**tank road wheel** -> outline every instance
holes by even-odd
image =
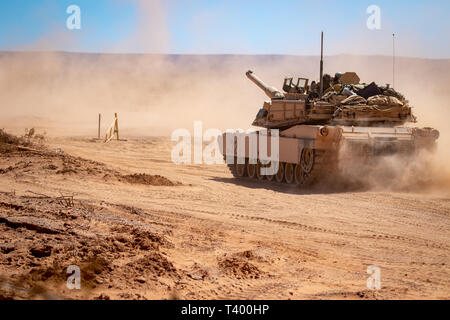
[[[293,164],[289,163],[286,163],[285,168],[285,179],[286,183],[290,184],[294,182],[294,168]]]
[[[301,155],[301,162],[300,160],[301,167],[304,173],[307,174],[311,173],[312,169],[313,169],[315,157],[314,150],[310,148],[304,148]]]
[[[247,171],[248,177],[253,178],[257,177],[256,176],[257,165],[256,164],[252,164],[248,163],[247,166]]]
[[[275,177],[275,175],[266,175],[266,179],[269,181],[273,181]],[[272,164],[271,162],[266,165],[265,166],[266,168],[270,168]]]
[[[305,179],[305,175],[301,164],[297,164],[295,165],[294,174],[295,182],[297,185],[301,185],[304,183]]]
[[[277,174],[275,176],[275,180],[280,183],[284,181],[284,169],[285,163],[279,163],[279,166]]]
[[[263,166],[260,161],[258,161],[256,167],[256,176],[258,180],[264,180],[266,176],[261,174],[261,169]]]
[[[239,164],[236,160],[235,167],[236,173],[238,177],[245,177],[247,175],[246,164]]]

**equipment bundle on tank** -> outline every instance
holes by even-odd
[[[332,80],[329,75],[324,75],[324,94],[319,99],[318,85],[313,82],[309,87],[307,78],[298,78],[297,84],[293,84],[293,78],[286,78],[283,87],[286,93],[282,93],[275,88],[266,86],[252,71],[247,71],[246,76],[259,86],[271,100],[265,102],[263,107],[258,113],[253,125],[268,128],[281,128],[298,124],[329,124],[379,126],[381,125],[388,126],[401,125],[407,122],[416,122],[407,100],[399,93],[388,86],[380,87],[373,82],[368,85],[359,83],[359,79],[355,73],[336,74]],[[348,79],[354,79],[351,84]],[[348,81],[341,82],[342,78]]]

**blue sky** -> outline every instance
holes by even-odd
[[[276,1],[252,0],[89,0],[2,0],[0,4],[0,50],[59,50],[83,52],[166,53],[215,54],[226,53],[318,55],[321,29],[325,32],[326,54],[352,53],[357,54],[392,54],[392,32],[396,33],[398,55],[406,56],[436,58],[450,58],[450,0],[420,1],[351,0],[341,1],[325,0],[307,1],[292,0]],[[66,8],[73,3],[81,8],[81,30],[70,31],[66,27]],[[366,12],[367,7],[374,4],[381,8],[381,30],[370,30],[365,26],[369,16]]]

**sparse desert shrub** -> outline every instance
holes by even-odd
[[[0,129],[0,143],[12,145],[28,146],[35,145],[42,145],[44,142],[46,133],[41,134],[37,134],[34,128],[26,129],[24,135],[19,137],[12,134],[7,133],[4,129]]]

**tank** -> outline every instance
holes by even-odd
[[[357,161],[368,165],[381,156],[398,155],[411,158],[421,150],[434,150],[439,134],[437,130],[430,128],[418,128],[413,125],[417,121],[405,97],[388,85],[380,86],[374,83],[362,83],[355,72],[336,73],[334,77],[321,73],[319,82],[311,82],[306,78],[285,78],[282,87],[283,91],[267,85],[251,71],[247,71],[245,75],[269,97],[263,104],[251,125],[261,128],[250,132],[228,132],[221,136],[220,148],[230,170],[234,176],[240,178],[245,177],[304,186],[312,185],[320,181],[325,181],[338,170],[341,162],[351,163]],[[278,139],[276,149],[272,148],[274,138]],[[276,168],[270,172],[262,168]],[[267,146],[263,148],[261,142]]]

